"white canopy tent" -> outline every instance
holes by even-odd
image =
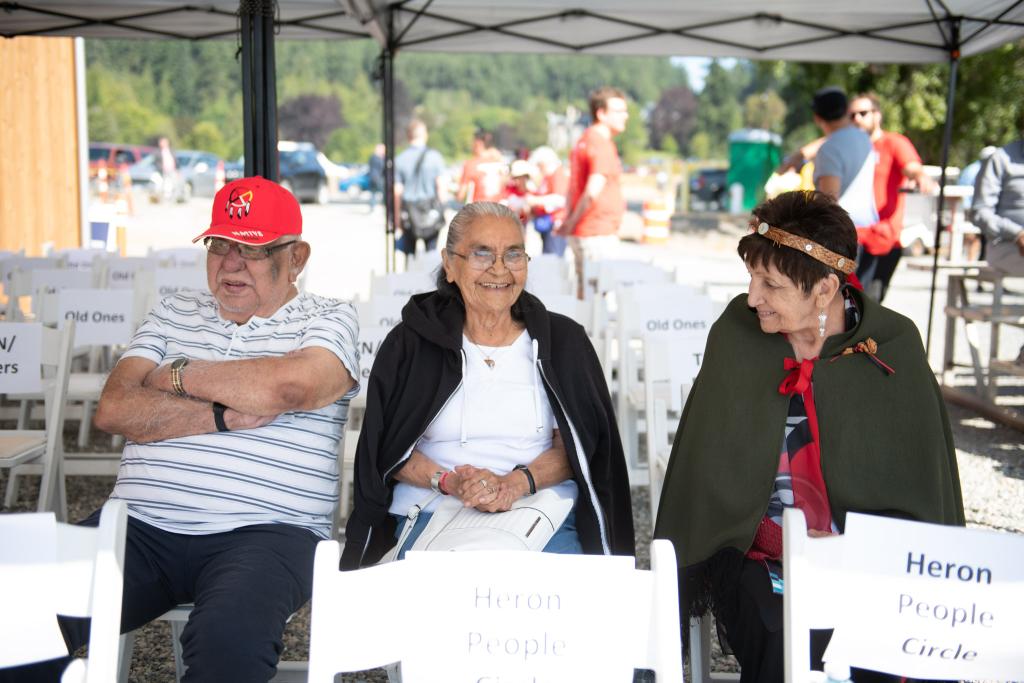
[[[980,53],[1024,35],[1024,4],[1019,0],[861,0],[856,3],[830,3],[819,0],[736,0],[717,4],[694,0],[590,0],[562,1],[475,0],[280,0],[273,15],[280,39],[316,39],[372,37],[393,51],[494,52],[571,52],[626,55],[686,55],[830,62],[860,61],[914,63],[945,61],[954,47],[963,56]],[[131,0],[94,3],[30,0],[26,2],[0,2],[0,35],[72,35],[90,38],[173,38],[199,40],[236,37],[240,7],[256,15],[269,3],[262,0],[215,0],[198,5],[168,0]]]
[[[380,45],[385,137],[388,153],[386,168],[387,188],[393,187],[393,59],[403,51],[471,52],[536,52],[623,55],[681,55],[826,62],[928,63],[946,61],[950,65],[948,102],[941,166],[947,166],[959,58],[983,52],[1024,36],[1024,0],[858,0],[855,4],[814,0],[737,0],[715,3],[699,0],[500,0],[246,0],[211,0],[200,6],[167,0],[132,0],[93,3],[46,0],[0,3],[0,36],[55,35],[97,38],[170,38],[200,40],[240,37],[243,50],[243,86],[247,172],[275,176],[276,122],[273,51],[274,36],[290,39],[374,38]],[[393,192],[387,191],[387,248],[390,259],[394,229]],[[939,216],[943,208],[945,172],[940,177]],[[931,297],[933,307],[936,277],[933,272]],[[931,344],[931,308],[927,340]]]

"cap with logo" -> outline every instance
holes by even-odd
[[[241,243],[258,246],[268,244],[286,235],[300,235],[302,230],[302,219],[299,203],[291,192],[274,182],[259,176],[238,179],[227,184],[215,194],[209,228],[192,241],[198,241],[206,237],[217,237]]]

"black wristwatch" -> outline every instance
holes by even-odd
[[[227,406],[218,402],[213,402],[212,405],[215,424],[218,432],[226,432],[230,431],[226,424],[224,417],[225,411],[227,410]]]
[[[529,469],[527,465],[519,464],[513,468],[513,471],[522,471],[526,475],[528,482],[530,496],[537,493],[536,483],[531,471]]]

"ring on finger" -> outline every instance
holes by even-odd
[[[479,483],[482,487],[487,488],[487,482],[485,479],[481,479],[479,482]]]

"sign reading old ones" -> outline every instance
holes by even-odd
[[[41,323],[0,323],[0,393],[35,393],[41,390],[42,327]]]
[[[616,628],[616,615],[631,614],[630,604],[650,597],[639,593],[638,584],[630,579],[635,567],[632,557],[576,556],[536,553],[509,553],[509,562],[495,562],[493,553],[409,552],[405,561],[415,563],[419,586],[444,587],[444,591],[427,590],[411,592],[413,600],[422,602],[408,613],[429,615],[419,628],[412,652],[402,660],[403,679],[422,683],[552,683],[559,681],[584,681],[593,682],[630,680],[637,644],[632,641],[631,630]],[[458,576],[476,578],[453,583],[454,563],[459,565]],[[516,562],[517,555],[530,555],[531,563]],[[581,570],[580,559],[593,559],[589,566]],[[472,562],[481,566],[466,569]]]
[[[1024,668],[1024,536],[852,514],[847,516],[842,567],[851,572],[847,601],[824,659],[841,661],[856,667],[917,678],[1019,680]]]
[[[114,290],[104,289],[66,289],[59,292],[59,319],[62,328],[65,320],[75,320],[75,343],[82,345],[114,345],[127,343],[130,339],[133,331],[132,318],[134,291],[125,289]]]

